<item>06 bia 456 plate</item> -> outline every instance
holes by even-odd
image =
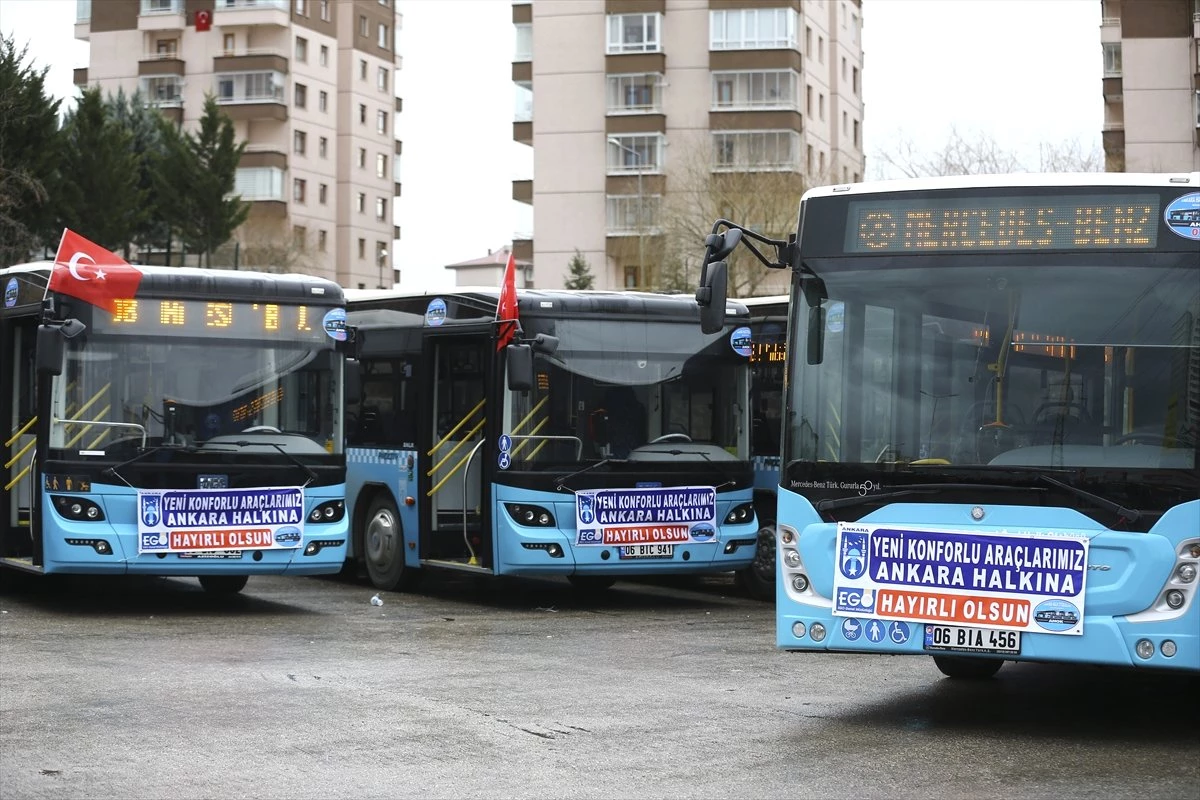
[[[951,626],[925,624],[924,650],[952,651],[1009,655],[1019,655],[1021,646],[1021,633],[1017,631]]]

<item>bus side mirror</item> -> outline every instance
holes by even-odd
[[[507,366],[507,386],[510,391],[528,392],[533,388],[533,351],[530,345],[524,344],[514,344],[506,346]]]
[[[362,366],[360,362],[354,359],[347,359],[345,363],[343,383],[343,407],[357,406],[362,400]]]
[[[559,340],[557,337],[542,333],[537,333],[531,341],[531,344],[534,352],[546,355],[552,355],[557,351],[559,344]]]
[[[809,308],[807,339],[807,364],[812,365],[818,365],[823,362],[824,336],[826,325],[826,308],[820,304]]]
[[[360,358],[362,347],[362,335],[358,328],[347,324],[344,328],[347,338],[335,341],[335,350],[347,356],[347,358],[355,359]]]
[[[724,327],[727,295],[727,265],[723,260],[709,264],[701,286],[697,291],[696,300],[700,308],[702,331],[706,334],[718,333]]]
[[[36,369],[38,373],[54,376],[61,375],[63,362],[65,354],[65,339],[62,334],[60,326],[43,324],[38,327],[36,337],[37,356],[36,361]]]

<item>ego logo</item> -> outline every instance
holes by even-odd
[[[146,527],[154,527],[158,525],[161,520],[160,499],[158,496],[145,496],[141,498],[141,518],[142,524]]]
[[[603,537],[602,532],[596,529],[588,528],[590,529],[579,529],[577,537],[577,544],[583,545],[586,544],[603,544]]]
[[[168,535],[165,531],[158,533],[145,533],[141,535],[141,551],[145,551],[164,550],[168,548]]]
[[[867,534],[846,532],[842,534],[838,565],[843,576],[851,579],[861,577],[867,570]]]
[[[10,308],[16,305],[18,299],[19,287],[16,278],[11,278],[7,283],[5,288],[4,297],[5,307]]]
[[[429,302],[425,315],[425,321],[428,326],[435,327],[440,326],[445,322],[447,315],[447,306],[444,300],[440,298],[435,298]]]

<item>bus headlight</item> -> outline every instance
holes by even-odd
[[[1186,598],[1185,594],[1181,590],[1173,589],[1167,592],[1165,596],[1166,604],[1173,610],[1181,608],[1184,605]]]
[[[1195,565],[1188,563],[1184,563],[1179,566],[1176,573],[1179,580],[1183,583],[1190,583],[1195,580],[1197,573],[1197,569]]]
[[[743,524],[752,520],[754,516],[753,503],[744,503],[736,506],[729,511],[724,520],[724,524]]]
[[[57,511],[64,517],[71,520],[92,522],[105,520],[104,513],[97,503],[91,500],[77,496],[51,495],[52,501]]]
[[[791,568],[798,568],[801,564],[801,559],[799,553],[795,549],[787,548],[783,550],[784,556],[784,563]]]
[[[1143,659],[1150,659],[1154,654],[1154,645],[1149,639],[1139,639],[1135,646],[1135,651],[1138,656]]]
[[[555,527],[556,523],[552,513],[548,510],[540,506],[526,504],[504,503],[505,508],[513,520],[521,525],[529,527]]]
[[[344,500],[334,500],[325,502],[318,505],[308,514],[308,521],[312,523],[320,523],[325,524],[339,521],[343,518],[345,511],[345,505]]]
[[[813,640],[817,642],[822,642],[826,635],[826,631],[825,626],[821,623],[817,622],[810,625],[810,635]]]
[[[809,582],[806,576],[802,574],[797,574],[792,579],[792,585],[794,590],[799,593],[803,593],[806,592],[809,586]]]

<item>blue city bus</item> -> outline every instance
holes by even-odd
[[[334,282],[305,276],[145,266],[135,297],[116,300],[112,311],[46,288],[54,263],[40,262],[0,270],[5,302],[0,310],[0,414],[7,423],[3,490],[0,494],[0,566],[41,574],[193,576],[211,593],[238,593],[251,575],[311,575],[338,572],[344,564],[348,535],[342,421],[343,363],[352,338],[346,326],[343,292]]]
[[[698,334],[699,309],[692,298],[632,292],[519,290],[519,333],[511,345],[498,338],[498,290],[461,290],[413,295],[391,290],[348,290],[348,321],[358,332],[359,403],[347,407],[347,499],[352,528],[351,568],[361,567],[376,588],[404,589],[430,568],[493,576],[564,576],[581,589],[600,590],[622,577],[730,572],[745,567],[754,556],[756,538],[750,444],[748,315],[744,306],[730,303],[727,321],[713,335]]]
[[[1178,212],[1200,207],[1200,173],[1174,175],[1101,174],[964,177],[822,187],[802,196],[797,233],[786,241],[770,240],[723,219],[708,237],[699,298],[705,331],[721,325],[727,255],[742,241],[766,264],[790,268],[792,274],[778,523],[777,645],[784,650],[925,654],[949,677],[990,678],[1006,660],[1200,670],[1200,469],[1200,245]]]
[[[771,600],[775,599],[776,545],[775,517],[777,501],[776,492],[779,482],[788,303],[788,296],[765,296],[739,299],[749,310],[752,342],[751,365],[751,391],[752,427],[751,452],[754,471],[754,502],[759,528],[756,556],[750,565],[736,573],[737,582],[749,595],[758,599]]]

